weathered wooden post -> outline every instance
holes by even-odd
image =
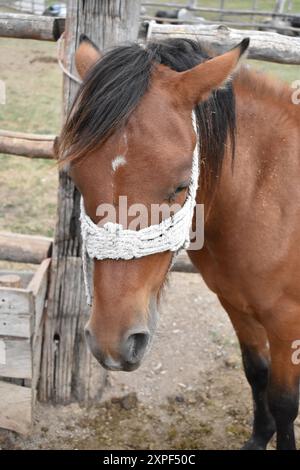
[[[63,403],[77,400],[85,403],[100,397],[105,379],[105,373],[88,351],[84,339],[83,328],[89,314],[85,297],[81,265],[81,242],[78,219],[79,215],[79,195],[67,173],[64,169],[59,174],[58,208],[56,234],[53,249],[51,275],[48,300],[47,318],[45,323],[43,353],[39,393],[40,399]],[[75,73],[73,57],[81,33],[85,33],[102,49],[137,38],[140,8],[140,0],[69,0],[66,24],[65,41],[65,66],[71,73]],[[77,83],[64,76],[64,115],[67,113],[78,87]]]
[[[279,14],[284,12],[284,11],[286,0],[276,0],[276,3],[274,9],[274,13],[275,13]]]

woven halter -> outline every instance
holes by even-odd
[[[165,219],[159,224],[149,226],[139,230],[124,229],[122,225],[116,223],[108,222],[102,226],[96,225],[86,213],[84,205],[83,198],[81,198],[81,216],[80,214],[82,240],[83,244],[82,249],[82,262],[87,302],[91,307],[92,299],[90,292],[87,269],[87,254],[90,258],[99,260],[108,259],[119,259],[128,260],[166,251],[170,251],[174,253],[172,262],[170,268],[174,262],[175,257],[182,248],[187,248],[190,243],[190,229],[193,217],[196,200],[196,195],[198,187],[199,169],[199,149],[197,143],[193,154],[192,171],[188,194],[184,204],[175,214]],[[197,134],[195,115],[193,112],[193,126]]]

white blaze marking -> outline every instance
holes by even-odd
[[[122,155],[119,155],[115,157],[112,162],[112,169],[114,173],[120,166],[124,166],[127,162],[126,158]]]
[[[5,342],[2,340],[0,340],[0,363],[1,365],[5,365],[6,363],[6,349]]]

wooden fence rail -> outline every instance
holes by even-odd
[[[19,234],[7,232],[0,232],[0,260],[15,262],[35,264],[40,264],[45,259],[51,257],[52,245],[53,241],[51,238],[38,236]]]
[[[184,7],[190,11],[194,12],[205,13],[220,13],[225,16],[229,15],[234,16],[259,16],[263,17],[284,18],[292,18],[296,16],[296,13],[273,12],[269,10],[261,10],[239,9],[227,8],[207,7],[203,7],[198,6],[196,7],[188,7],[178,3],[166,2],[162,3],[158,2],[145,1],[140,4],[146,7],[169,8],[180,9]]]
[[[250,22],[252,21],[247,22],[226,20],[223,26],[246,27],[256,28],[262,31],[273,30],[285,32],[291,32],[300,33],[300,28],[294,27],[287,25],[273,25],[260,23]],[[182,24],[183,20],[174,18],[163,18],[145,15],[141,17],[145,21],[156,21],[161,24]],[[195,16],[184,20],[185,26],[186,25],[192,24],[203,25],[212,25],[216,26],[217,21],[211,21],[199,22]]]
[[[162,40],[171,37],[182,37],[194,39],[198,39],[206,45],[214,50],[219,54],[238,44],[243,38],[248,37],[251,39],[248,57],[251,59],[262,60],[284,64],[291,64],[300,65],[300,38],[281,35],[277,33],[256,31],[231,29],[225,26],[211,25],[162,25],[153,22],[149,24],[148,33],[148,38],[155,40]]]
[[[0,260],[14,262],[36,264],[40,264],[46,258],[51,257],[53,242],[53,238],[31,235],[27,235],[8,232],[0,232]],[[197,272],[196,268],[192,264],[187,255],[186,252],[182,252],[178,256],[172,270],[176,272],[186,272],[190,273]]]
[[[148,38],[159,40],[174,36],[183,36],[193,38],[197,38],[203,41],[210,47],[214,48],[218,54],[222,52],[238,43],[241,39],[247,36],[251,38],[251,43],[249,53],[249,58],[274,62],[285,64],[300,64],[300,38],[281,35],[277,33],[262,31],[245,30],[231,29],[223,25],[199,24],[172,25],[166,24],[159,24],[151,22],[149,27],[148,36],[143,27],[140,31],[140,38],[145,39],[146,34]],[[38,39],[52,41],[57,40],[64,30],[65,24],[65,20],[60,18],[52,18],[41,16],[6,14],[1,13],[0,16],[0,37],[9,37],[31,39]]]
[[[0,130],[0,153],[12,155],[15,155],[32,158],[54,159],[54,149],[55,135],[46,135],[30,134],[10,131]]]
[[[0,271],[0,349],[1,353],[0,370],[0,426],[26,435],[30,432],[32,421],[32,411],[36,398],[37,387],[40,375],[40,365],[42,349],[42,334],[45,315],[45,302],[47,294],[48,278],[50,259],[45,259],[40,265],[35,273],[25,272],[19,272],[18,276],[12,273]],[[20,284],[7,286],[7,279],[17,278]]]
[[[27,39],[34,39],[46,41],[56,41],[65,29],[65,18],[54,18],[45,16],[41,16],[25,14],[1,13],[0,16],[0,37]]]

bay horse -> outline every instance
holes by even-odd
[[[187,39],[169,39],[160,43],[151,42],[143,47],[137,44],[120,46],[102,55],[97,47],[84,35],[75,56],[78,71],[83,81],[61,135],[59,149],[62,163],[69,161],[70,175],[82,195],[87,214],[96,224],[100,221],[95,212],[101,202],[117,205],[119,195],[126,195],[129,203],[141,202],[148,207],[153,203],[177,201],[181,206],[185,201],[196,139],[191,118],[192,111],[196,112],[201,161],[201,172],[196,202],[205,204],[205,241],[202,250],[189,251],[190,258],[228,314],[239,339],[246,376],[252,389],[254,408],[253,432],[243,449],[264,449],[276,431],[278,449],[295,449],[294,421],[298,414],[300,361],[294,349],[300,342],[300,109],[292,103],[292,93],[289,87],[239,64],[248,46],[248,39],[225,54],[211,58],[198,42]],[[157,307],[169,270],[172,254],[167,251],[131,260],[95,260],[93,279],[94,296],[90,319],[86,327],[87,340],[94,355],[103,366],[110,370],[134,370],[141,362],[154,334],[157,317]]]

